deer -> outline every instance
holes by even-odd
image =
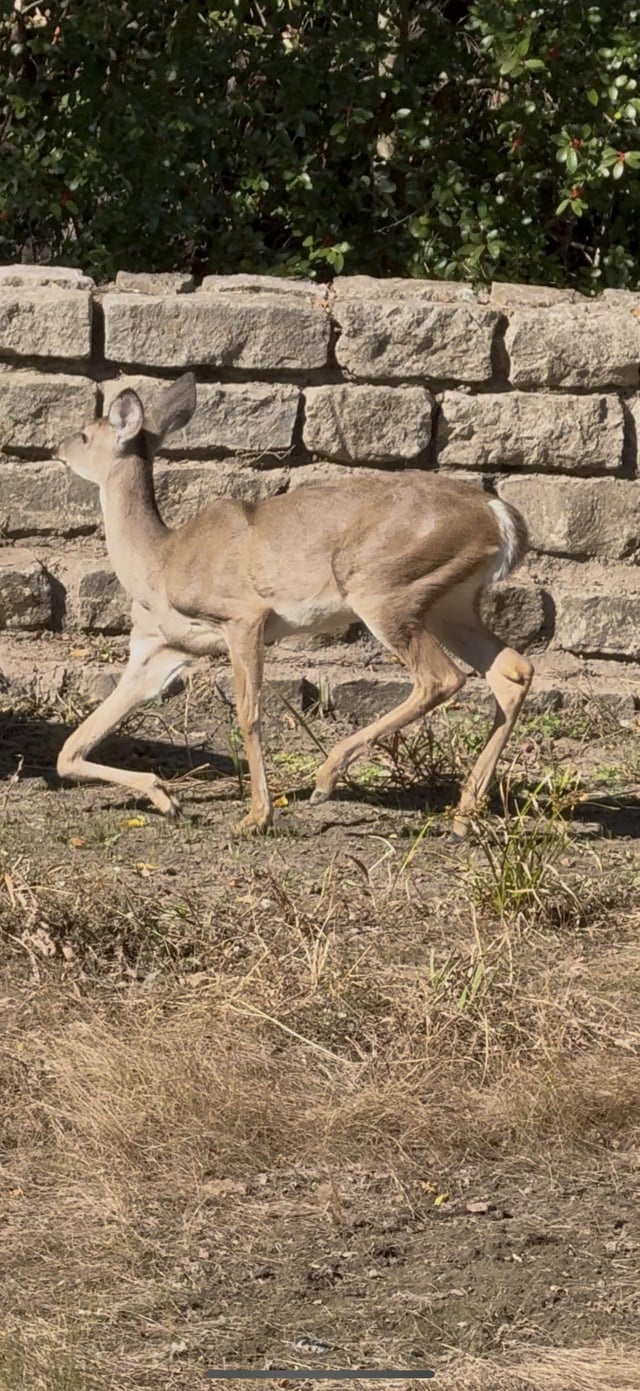
[[[292,634],[336,633],[358,621],[405,666],[413,684],[405,699],[367,726],[339,740],[318,769],[311,803],[326,802],[353,763],[372,747],[458,694],[468,677],[458,662],[484,677],[495,701],[495,718],[486,743],[463,786],[453,818],[452,840],[462,840],[488,788],[532,682],[533,664],[484,625],[479,604],[488,585],[509,575],[524,558],[529,541],[525,521],[517,509],[465,481],[414,468],[307,484],[252,502],[225,498],[208,503],[177,528],[165,526],[156,503],[152,458],[167,434],[186,425],[196,408],[196,377],[190,371],[169,384],[146,409],[138,393],[126,387],[114,398],[107,412],[61,442],[56,454],[73,472],[98,485],[109,559],[132,604],[128,663],[114,691],[67,737],[56,762],[60,778],[120,785],[149,800],[160,813],[173,816],[180,809],[173,789],[152,772],[122,770],[90,761],[87,755],[137,708],[160,695],[198,658],[229,652],[238,722],[243,738],[250,779],[250,808],[237,829],[242,832],[265,831],[274,818],[262,744],[262,692],[265,648]]]

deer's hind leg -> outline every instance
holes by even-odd
[[[423,716],[442,702],[453,696],[464,684],[466,677],[447,655],[435,637],[427,631],[423,620],[407,635],[393,622],[392,616],[386,623],[384,615],[377,614],[371,627],[377,637],[405,663],[413,681],[413,687],[407,698],[399,705],[369,725],[338,743],[316,773],[316,787],[311,799],[313,803],[330,799],[341,775],[375,743]],[[367,623],[367,615],[360,607],[359,614]]]
[[[444,624],[435,620],[434,628],[448,649],[486,679],[496,701],[495,718],[488,739],[462,789],[455,817],[453,832],[456,837],[463,838],[467,831],[469,818],[481,802],[493,778],[498,760],[507,743],[528,693],[534,672],[532,663],[501,640],[485,626],[478,615],[477,603],[464,613],[450,616]]]

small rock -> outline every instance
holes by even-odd
[[[302,1351],[321,1355],[332,1351],[332,1345],[322,1341],[309,1337],[303,1336],[290,1345],[297,1351]]]

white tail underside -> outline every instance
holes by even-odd
[[[500,499],[492,499],[489,504],[497,519],[501,537],[501,545],[497,553],[490,563],[488,573],[489,582],[505,579],[518,564],[522,556],[522,538],[511,509]]]

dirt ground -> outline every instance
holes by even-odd
[[[454,850],[447,840],[449,806],[485,730],[485,718],[452,708],[362,764],[334,803],[309,807],[314,768],[341,730],[330,717],[272,705],[268,731],[270,782],[279,802],[277,828],[265,839],[237,839],[247,780],[232,716],[225,705],[196,690],[146,711],[101,749],[100,760],[158,770],[179,784],[184,815],[174,824],[114,788],[58,786],[54,756],[80,709],[6,705],[0,728],[1,1149],[0,1154],[0,1388],[4,1391],[128,1391],[202,1386],[207,1367],[273,1369],[311,1367],[397,1368],[434,1370],[443,1391],[602,1391],[640,1388],[640,740],[638,722],[595,707],[535,716],[520,728],[491,805],[479,815],[469,845]]]

